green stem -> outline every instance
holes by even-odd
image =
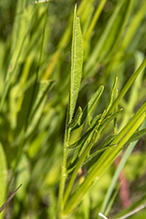
[[[72,175],[69,183],[66,190],[63,201],[63,206],[64,206],[68,198],[72,188],[74,182],[77,175],[78,171],[82,164],[85,158],[88,154],[91,148],[97,140],[98,136],[99,138],[100,133],[99,131],[97,132],[95,128],[92,139],[81,155],[76,165],[76,167]]]
[[[70,134],[70,129],[68,129],[67,124],[67,123],[66,121],[65,134],[63,148],[63,157],[62,164],[61,173],[61,177],[59,189],[58,207],[57,210],[57,217],[58,219],[62,217],[61,215],[62,215],[63,206],[62,203],[64,193],[65,183],[67,175],[66,170],[67,156],[68,148],[67,148],[69,144]],[[68,122],[68,117],[67,120]]]

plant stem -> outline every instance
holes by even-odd
[[[81,155],[76,165],[76,167],[72,175],[69,183],[66,190],[63,201],[63,206],[64,206],[68,198],[70,193],[75,179],[77,175],[78,171],[82,164],[85,158],[88,154],[91,148],[97,140],[98,136],[99,138],[100,132],[98,132],[95,130],[93,134],[92,140],[90,142],[86,148]]]
[[[64,191],[66,178],[67,174],[66,173],[66,168],[67,158],[67,154],[68,148],[67,148],[69,144],[70,133],[70,129],[67,127],[67,123],[66,121],[65,134],[63,148],[63,157],[62,161],[61,176],[59,190],[59,196],[58,200],[57,217],[58,219],[62,217],[61,216],[63,208],[62,202],[63,198]],[[68,122],[68,117],[67,120]]]

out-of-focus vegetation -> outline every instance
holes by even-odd
[[[30,0],[0,0],[0,7],[0,130],[0,207],[21,183],[23,184],[13,199],[1,214],[0,218],[12,219],[23,218],[39,219],[44,218],[52,218],[67,216],[68,212],[72,213],[69,218],[95,219],[100,211],[110,218],[115,218],[128,212],[146,202],[146,180],[145,111],[145,107],[146,81],[145,68],[146,46],[146,0],[94,0],[68,1],[62,0],[36,4]],[[81,164],[82,168],[76,178],[74,170],[80,159],[81,148],[69,149],[66,158],[66,164],[64,188],[66,197],[70,194],[66,192],[71,178],[75,176],[72,195],[67,198],[64,207],[62,197],[58,201],[62,168],[63,149],[65,140],[64,134],[65,130],[69,130],[70,137],[67,143],[78,147],[82,141],[78,141],[89,128],[97,128],[97,132],[102,130],[94,126],[98,122],[105,126],[96,142],[92,143],[92,148]],[[71,100],[75,106],[77,121],[71,124],[71,117],[65,127],[67,107],[73,90],[70,87],[71,63],[82,61],[71,57],[71,47],[77,50],[77,55],[81,53],[80,42],[75,47],[76,39],[72,42],[74,10],[75,4],[77,2],[77,16],[79,16],[83,42],[83,69],[81,82],[77,101]],[[110,158],[117,143],[113,134],[118,135],[127,124],[132,124],[130,128],[136,127],[132,134],[134,141],[127,139],[128,143],[123,145],[122,159],[120,164],[128,181],[131,205],[125,210],[121,209],[122,202],[118,192],[120,184],[117,179],[120,172],[120,167],[117,172],[114,164],[105,165],[108,153]],[[99,178],[91,188],[82,189],[94,168],[99,167],[98,160],[103,161],[102,176],[98,173]],[[146,210],[144,209],[130,217],[134,219],[145,218]],[[124,109],[116,114],[116,108],[112,108],[114,101],[118,95],[122,98],[116,107]],[[133,124],[128,121],[135,115],[139,108],[143,112],[137,116]],[[141,66],[137,79],[132,81],[132,74]],[[128,80],[132,84],[127,91],[122,89]],[[80,201],[76,200],[72,210],[72,197],[76,197],[76,190]],[[89,100],[93,101],[94,108],[89,111]],[[94,136],[87,136],[86,142],[87,146]],[[109,136],[114,137],[103,146]],[[119,135],[121,140],[125,137],[126,133]],[[79,106],[83,109],[87,106],[86,111],[81,112]],[[96,115],[102,114],[100,122]],[[117,151],[112,160],[116,160]],[[112,88],[115,80],[116,88]],[[73,107],[69,112],[74,113]],[[100,95],[101,96],[96,105],[95,104]],[[71,163],[73,155],[75,159]],[[121,94],[121,90],[126,93]],[[96,94],[95,100],[92,98]],[[103,113],[106,108],[107,112]]]

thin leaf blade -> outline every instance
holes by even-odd
[[[70,85],[69,104],[69,111],[68,115],[69,115],[68,121],[69,123],[71,122],[75,107],[79,90],[81,78],[82,72],[83,54],[83,46],[81,30],[80,25],[80,21],[76,14],[76,12],[77,4],[75,7],[74,14],[73,33],[72,45],[71,70],[71,80]]]
[[[87,117],[88,116],[89,116],[93,108],[99,99],[104,89],[104,86],[100,86],[99,88],[95,93],[87,104],[83,111],[83,114],[81,120],[81,125],[82,125]]]

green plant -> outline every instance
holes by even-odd
[[[7,193],[22,183],[22,187],[16,194],[11,218],[24,218],[28,216],[32,218],[60,218],[69,216],[71,218],[89,218],[92,211],[92,218],[97,218],[97,213],[101,212],[108,215],[119,188],[113,193],[120,172],[132,152],[138,140],[146,134],[145,122],[146,104],[144,100],[145,92],[145,85],[144,69],[146,65],[146,60],[140,39],[145,39],[145,30],[143,25],[145,14],[146,0],[142,1],[140,7],[138,1],[121,0],[117,2],[101,0],[94,13],[93,1],[82,0],[77,8],[77,4],[74,9],[74,0],[70,4],[70,8],[74,10],[74,17],[71,9],[71,16],[67,9],[63,12],[57,7],[67,7],[63,0],[57,5],[52,2],[43,2],[39,4],[24,0],[23,4],[18,0],[16,14],[12,33],[6,42],[0,43],[2,62],[0,69],[0,92],[1,96],[0,107],[0,141],[1,179],[0,184],[1,193],[0,206],[5,202]],[[92,190],[100,185],[100,180],[107,175],[112,186],[105,185],[107,195],[96,194],[101,201],[96,203]],[[127,146],[119,167],[112,178],[111,166],[117,157]],[[60,25],[61,19],[57,19],[58,10],[61,15],[68,18],[68,25],[61,30]],[[108,14],[102,15],[103,6],[111,3]],[[52,24],[55,34],[59,29],[62,33],[62,38],[53,35],[50,29]],[[63,147],[62,143],[63,123],[66,119]],[[71,61],[71,73],[70,75],[70,52],[71,38],[72,38]],[[100,16],[103,20],[103,26],[99,23]],[[144,194],[140,201],[145,202]],[[93,33],[98,26],[99,32]],[[7,176],[9,176],[8,184],[6,184]],[[53,12],[49,10],[52,4]],[[134,205],[141,204],[139,200]],[[80,171],[86,173],[80,175]],[[72,31],[72,20],[73,22],[73,34]],[[143,165],[142,174],[145,168]],[[133,13],[137,7],[137,12]],[[48,9],[50,14],[48,19]],[[140,108],[135,111],[135,107]],[[138,27],[140,30],[137,34]]]

